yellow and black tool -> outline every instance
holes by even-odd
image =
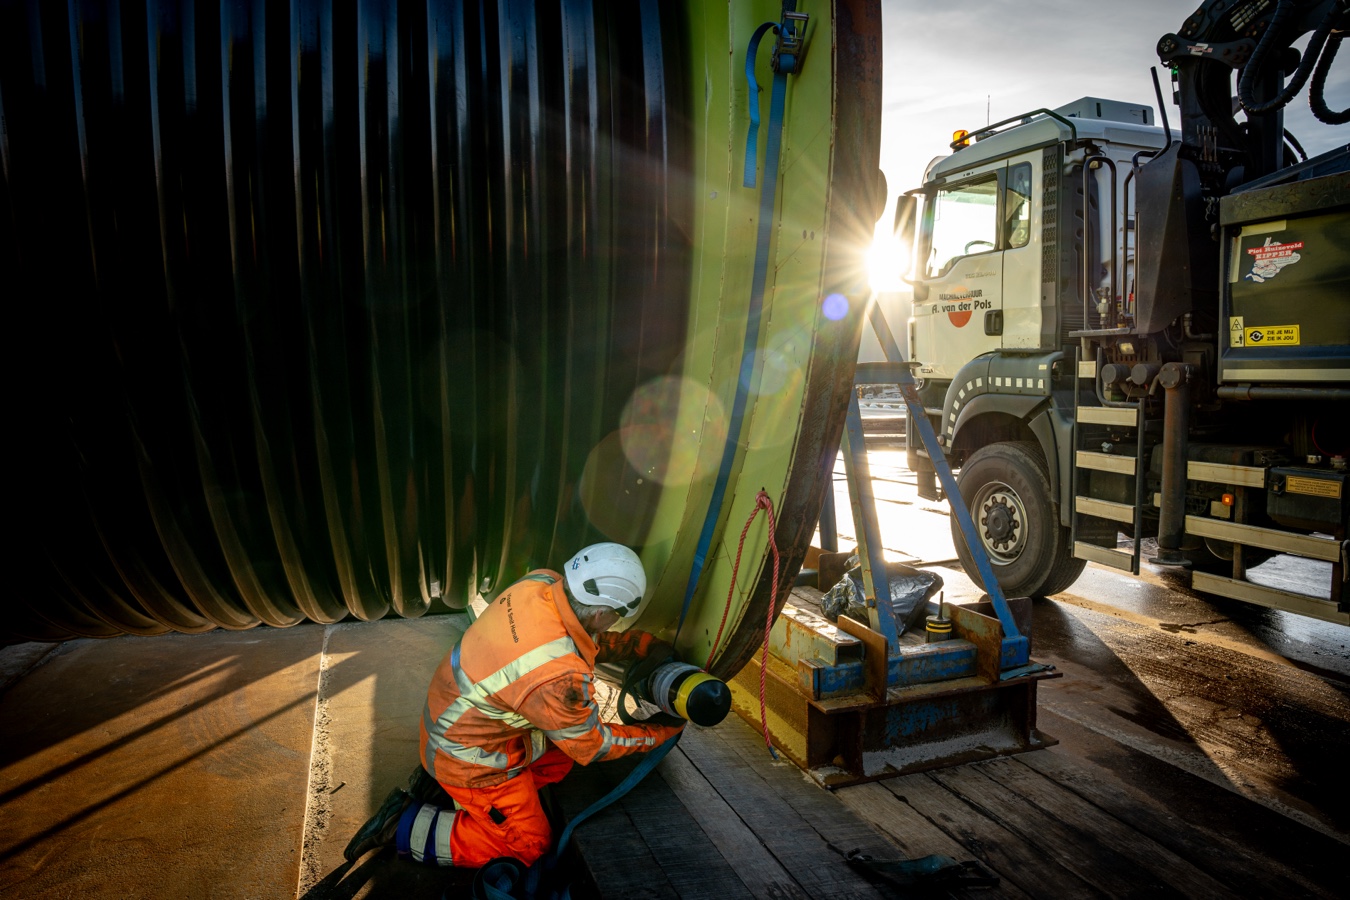
[[[680,719],[705,727],[711,727],[721,722],[730,711],[731,693],[725,682],[688,663],[680,662],[670,655],[653,654],[631,666],[625,679],[618,707],[621,720],[630,724],[640,721],[664,724],[677,724]],[[628,714],[625,701],[628,695],[655,705],[662,711],[643,721]]]
[[[936,615],[926,616],[926,643],[934,643],[944,641],[952,638],[952,623],[950,618],[945,615],[945,596],[940,601],[939,610]]]

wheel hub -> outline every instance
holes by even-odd
[[[996,565],[1008,565],[1018,558],[1025,546],[1025,509],[1018,495],[1007,484],[991,484],[986,486],[978,500],[980,535],[991,562]]]
[[[1003,498],[998,498],[987,511],[984,521],[988,540],[996,546],[1004,546],[1015,537],[1015,533],[1018,526],[1015,516]]]

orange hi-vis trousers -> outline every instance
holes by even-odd
[[[550,747],[539,759],[530,764],[515,777],[492,787],[472,788],[441,785],[461,807],[451,831],[449,848],[452,865],[469,868],[480,867],[496,857],[510,856],[530,866],[549,849],[552,837],[550,825],[540,802],[537,789],[561,780],[573,766],[573,760],[556,747]]]

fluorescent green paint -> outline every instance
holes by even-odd
[[[739,370],[753,272],[760,191],[742,187],[744,153],[749,125],[744,60],[750,36],[761,22],[778,19],[782,5],[768,2],[721,4],[689,3],[691,104],[695,112],[695,207],[689,335],[679,416],[683,440],[696,441],[697,460],[690,486],[667,484],[643,558],[658,588],[636,624],[648,630],[673,632],[721,460]],[[805,386],[820,328],[855,328],[864,296],[842,284],[826,284],[823,267],[827,245],[835,116],[832,5],[807,1],[802,11],[809,13],[808,43],[801,72],[789,76],[774,231],[756,373],[759,391],[750,396],[717,532],[680,641],[682,655],[696,663],[704,662],[725,608],[739,537],[762,486],[780,507],[800,427]],[[748,536],[722,644],[739,626],[748,592],[770,561],[766,515],[761,512]],[[761,187],[773,73],[770,67],[773,34],[762,40],[756,71],[761,88],[760,179]],[[821,300],[832,291],[849,295],[853,311],[844,322],[831,322],[821,314]]]

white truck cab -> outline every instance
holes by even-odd
[[[907,342],[923,404],[951,466],[964,469],[960,483],[1004,590],[1015,595],[1040,595],[1067,588],[1085,564],[1074,556],[1072,535],[1075,356],[1086,321],[1127,320],[1133,249],[1131,187],[1137,164],[1164,148],[1167,139],[1148,106],[1088,97],[1054,110],[1042,109],[989,126],[953,144],[954,153],[930,163],[921,189],[922,211],[915,240],[914,295]],[[939,496],[931,462],[914,439],[907,454],[923,497]],[[963,538],[955,535],[958,552],[968,557]]]
[[[1065,343],[1066,326],[1082,327],[1075,303],[1064,311],[1065,293],[1079,294],[1080,284],[1064,284],[1066,271],[1081,277],[1081,260],[1069,260],[1074,236],[1081,242],[1084,215],[1090,216],[1091,263],[1089,293],[1096,304],[1108,288],[1119,303],[1122,284],[1128,284],[1131,223],[1123,204],[1111,210],[1108,178],[1117,180],[1117,196],[1125,196],[1131,164],[1137,153],[1153,153],[1164,147],[1164,131],[1154,125],[1151,107],[1088,97],[1056,109],[1037,111],[976,133],[973,142],[930,164],[923,183],[924,211],[918,237],[909,346],[920,379],[950,382],[971,359],[992,351],[1049,351]],[[1106,157],[1115,167],[1100,163],[1089,172],[1085,207],[1082,171],[1085,159]],[[1113,246],[1126,248],[1114,278],[1109,270]]]

